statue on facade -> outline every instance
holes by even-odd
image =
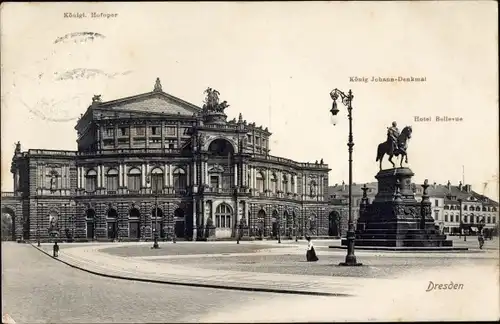
[[[19,140],[15,145],[15,153],[21,153],[21,145]]]
[[[224,101],[217,106],[217,111],[220,112],[224,113],[224,110],[230,106],[227,103],[227,101]]]
[[[387,154],[389,157],[388,159],[394,169],[395,164],[392,160],[392,156],[400,156],[400,168],[403,162],[408,163],[407,148],[407,141],[411,138],[412,134],[412,126],[406,126],[400,133],[397,127],[397,123],[393,122],[391,127],[388,127],[387,138],[385,142],[379,144],[377,150],[377,154],[376,161],[379,161],[379,169],[382,170],[382,162],[383,156]]]
[[[219,102],[219,97],[220,93],[216,90],[209,87],[203,92],[206,94],[205,103],[204,108],[205,106],[209,109],[212,110],[216,108],[218,106]]]
[[[50,216],[49,214],[49,231],[54,231],[58,229],[58,216],[56,215],[51,214]]]
[[[57,176],[54,172],[51,176],[50,181],[50,188],[51,190],[55,190],[57,186]]]
[[[220,93],[216,90],[209,87],[203,92],[207,95],[206,96],[202,110],[204,113],[209,112],[220,112],[224,113],[224,110],[228,107],[229,107],[226,100],[221,103],[219,103],[219,97]]]
[[[159,78],[157,78],[155,82],[154,91],[157,92],[161,92],[162,90],[162,88],[161,83]]]

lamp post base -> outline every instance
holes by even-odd
[[[340,265],[338,266],[360,266],[364,265],[362,263],[352,262],[342,262],[338,264]]]
[[[362,266],[362,263],[358,263],[354,254],[350,255],[347,255],[345,261],[346,262],[339,263],[339,266]]]

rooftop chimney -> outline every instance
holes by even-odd
[[[447,186],[448,190],[451,190],[451,183],[448,179]]]
[[[433,188],[435,189],[437,185],[437,184],[435,181],[433,184]]]

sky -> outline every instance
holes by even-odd
[[[1,191],[12,191],[12,176],[9,169],[16,141],[21,141],[22,151],[35,148],[76,150],[76,118],[87,109],[94,94],[101,94],[104,101],[152,91],[156,77],[160,77],[164,91],[201,107],[206,87],[214,87],[231,106],[226,110],[229,119],[236,118],[240,112],[247,121],[268,127],[273,134],[270,141],[271,154],[305,162],[323,159],[330,167],[329,181],[331,185],[348,181],[348,126],[347,111],[340,101],[337,125],[332,125],[329,111],[332,103],[329,93],[334,88],[353,91],[353,181],[359,183],[375,181],[378,165],[375,161],[377,146],[386,139],[386,128],[395,120],[401,128],[411,124],[414,133],[408,144],[408,165],[415,174],[413,181],[457,184],[463,179],[476,191],[498,200],[498,118],[497,3],[492,1],[446,2],[324,2],[94,3],[3,3],[1,9],[1,140]],[[425,77],[426,82],[355,82],[350,77],[399,77]],[[462,122],[435,122],[435,116],[462,118]],[[64,13],[86,13],[84,18],[65,18]],[[112,14],[109,18],[91,18],[91,12]],[[432,122],[415,122],[415,116],[430,117]],[[95,33],[93,39],[81,33]],[[384,168],[390,167],[385,157]]]

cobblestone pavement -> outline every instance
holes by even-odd
[[[91,323],[192,322],[198,322],[209,313],[222,315],[220,309],[223,305],[229,307],[223,311],[232,312],[241,305],[256,302],[260,303],[271,302],[275,299],[292,300],[334,300],[339,298],[333,297],[297,296],[276,294],[184,287],[110,279],[90,274],[74,269],[52,259],[38,251],[30,245],[8,242],[2,244],[2,314],[8,313],[18,323]]]

